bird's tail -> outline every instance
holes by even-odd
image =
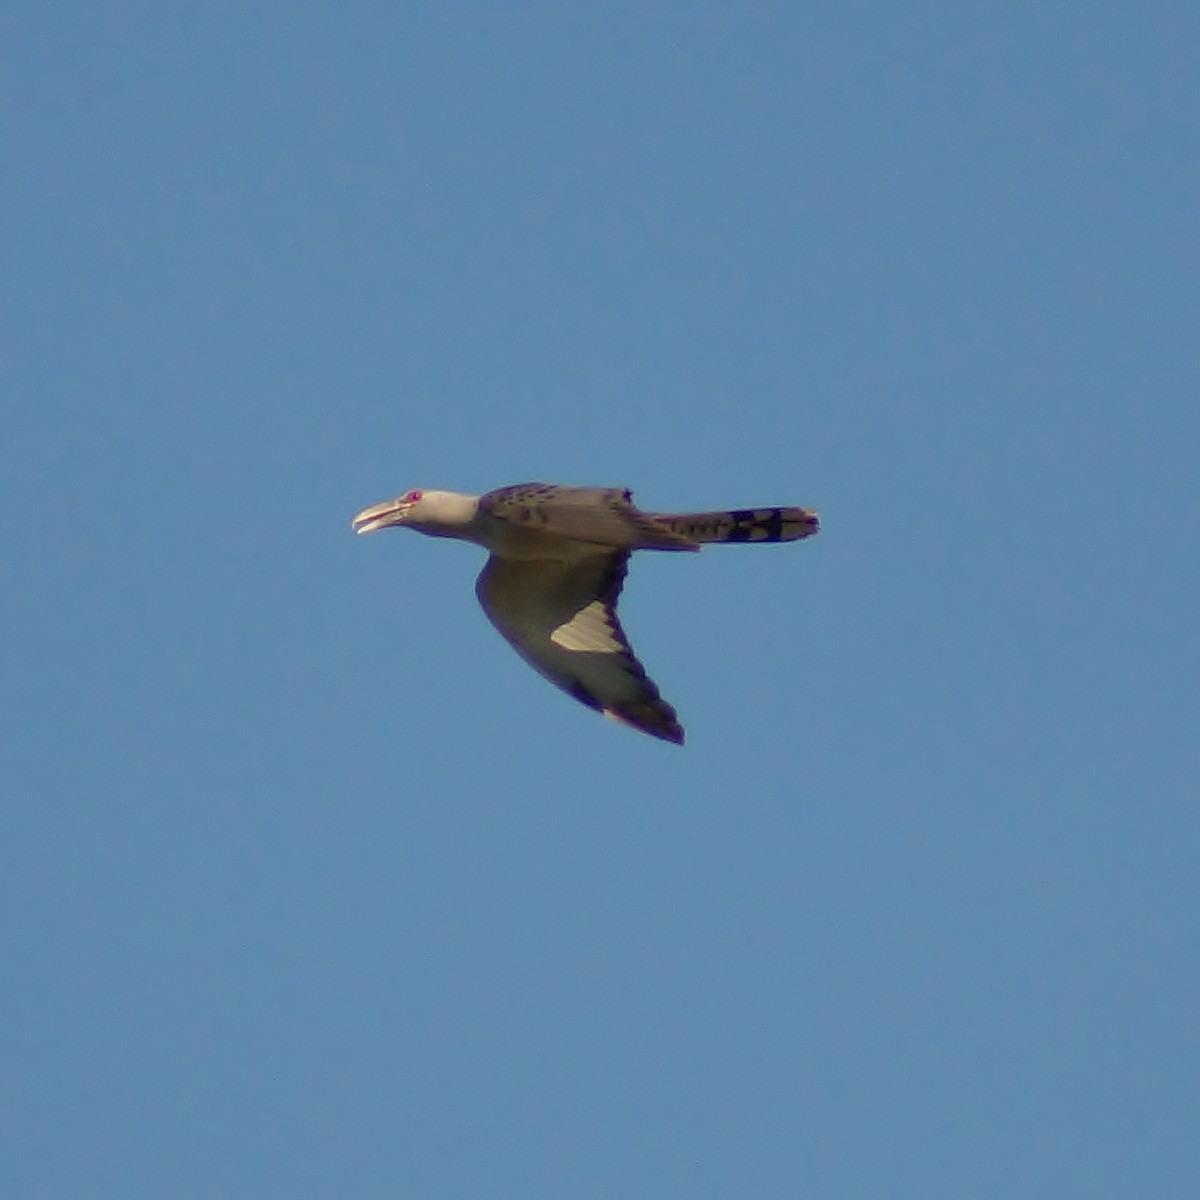
[[[799,540],[815,534],[820,527],[817,512],[799,507],[772,507],[751,509],[681,514],[653,514],[653,521],[666,525],[675,533],[695,543],[774,542]]]

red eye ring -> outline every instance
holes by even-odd
[[[422,497],[422,492],[418,490],[411,490],[403,496],[403,501],[407,503],[414,503],[420,501]]]

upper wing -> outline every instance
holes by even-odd
[[[553,560],[513,560],[490,557],[476,584],[476,593],[488,618],[524,659],[543,676],[585,704],[656,737],[681,745],[685,736],[672,707],[664,701],[632,651],[614,611],[626,571],[628,551],[592,555],[571,563]]]
[[[527,483],[494,490],[480,499],[480,510],[498,519],[547,533],[611,548],[649,548],[671,550],[697,550],[698,544],[654,517],[641,512],[632,505],[630,490],[615,488],[578,488],[538,483]]]

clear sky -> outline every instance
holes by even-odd
[[[1197,961],[1200,264],[1195,3],[1023,3],[55,3],[9,0],[4,11],[0,489],[3,823],[0,833],[0,1191],[13,1198],[632,1200],[1200,1196],[1200,968]],[[626,629],[689,732],[681,750],[603,721],[529,672],[487,624],[472,594],[481,552],[396,531],[355,539],[352,513],[414,486],[476,491],[529,480],[630,487],[650,510],[797,503],[820,508],[825,528],[810,543],[634,557],[623,606]]]

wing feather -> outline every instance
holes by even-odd
[[[630,647],[615,611],[626,571],[629,551],[589,555],[571,562],[550,559],[518,560],[490,557],[476,584],[477,595],[487,617],[531,667],[579,701],[657,738],[681,744],[684,736],[673,708],[664,700]]]
[[[635,508],[629,490],[617,488],[578,488],[538,483],[528,483],[497,489],[480,498],[480,510],[495,518],[523,528],[615,549],[649,548],[667,550],[698,550],[697,543],[660,520]]]

